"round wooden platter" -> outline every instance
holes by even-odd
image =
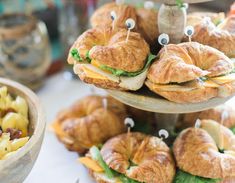
[[[208,101],[199,103],[181,104],[172,102],[165,99],[153,93],[146,88],[144,86],[144,88],[136,92],[125,92],[114,90],[107,90],[108,94],[110,95],[121,102],[136,108],[147,111],[159,113],[171,114],[175,114],[188,113],[201,111],[209,109],[217,106],[224,103],[233,97],[234,96],[232,96],[225,98],[215,98],[211,99]]]

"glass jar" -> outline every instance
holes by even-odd
[[[45,24],[34,17],[30,15],[20,14],[8,14],[0,16],[0,76],[12,79],[17,81],[34,89],[40,86],[42,82],[48,68],[50,64],[51,57],[50,56],[50,47],[47,30]]]

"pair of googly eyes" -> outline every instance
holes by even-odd
[[[160,35],[158,39],[158,41],[160,44],[160,45],[164,46],[168,44],[170,40],[169,35],[164,33]],[[185,29],[185,34],[190,37],[194,34],[194,28],[191,26],[187,26]]]
[[[130,18],[126,20],[125,24],[128,30],[129,29],[131,29],[129,30],[134,29],[136,23],[135,22],[133,19]],[[117,19],[117,15],[115,11],[111,11],[111,13],[110,13],[112,21],[116,20]]]
[[[169,134],[167,130],[163,129],[161,129],[158,134],[160,135],[158,136],[164,139],[167,139],[169,136]],[[124,122],[127,127],[132,128],[133,128],[135,124],[132,118],[126,118]]]

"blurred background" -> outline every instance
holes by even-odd
[[[38,88],[42,85],[44,78],[62,70],[62,69],[69,70],[68,66],[65,64],[68,50],[71,45],[80,34],[89,27],[89,18],[97,7],[112,0],[0,0],[0,75],[19,81],[24,84],[29,86],[34,89]],[[203,10],[207,9],[210,11],[228,11],[230,6],[233,2],[233,0],[217,0],[211,2],[199,4],[194,6],[190,6],[190,10],[199,9]],[[143,3],[143,0],[128,0],[129,3]],[[32,17],[36,17],[38,20],[32,19]],[[67,74],[68,78],[73,76]],[[156,6],[161,6],[157,4]]]

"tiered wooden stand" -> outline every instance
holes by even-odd
[[[214,98],[208,101],[200,103],[186,104],[180,104],[169,101],[151,92],[146,88],[144,88],[137,92],[124,92],[111,90],[107,90],[110,95],[115,98],[121,102],[136,108],[146,111],[155,112],[157,120],[158,126],[171,130],[173,129],[178,118],[179,114],[186,113],[197,112],[209,109],[224,103],[233,97],[223,98]],[[179,43],[184,35],[184,31],[186,24],[186,20],[187,14],[185,8],[181,8],[176,4],[176,0],[155,0],[153,1],[163,3],[159,11],[158,18],[158,24],[160,33],[166,33],[169,35],[171,43]],[[212,1],[210,0],[183,0],[183,2],[189,4],[203,2]]]
[[[178,118],[179,114],[186,113],[197,112],[209,109],[225,103],[227,101],[233,97],[234,96],[231,96],[227,98],[214,98],[208,101],[199,103],[185,104],[181,104],[172,102],[165,99],[153,93],[146,88],[143,88],[143,89],[137,92],[126,92],[111,90],[107,90],[108,93],[113,97],[123,103],[142,110],[146,111],[155,112],[156,114],[156,122],[158,123],[158,127],[162,128],[166,128],[168,130],[173,130],[173,129]]]

